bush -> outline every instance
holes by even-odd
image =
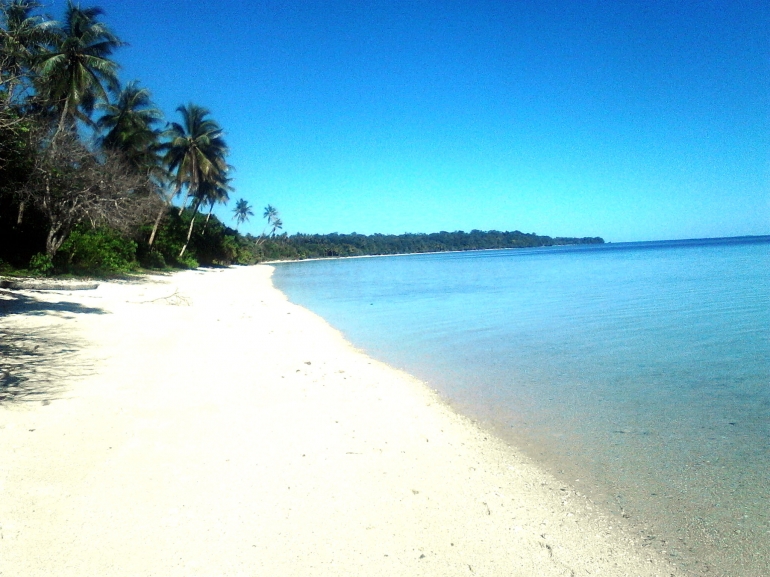
[[[185,253],[181,258],[177,258],[176,260],[179,265],[184,268],[193,269],[198,268],[199,264],[195,257],[189,253]]]
[[[29,267],[29,271],[34,274],[43,276],[47,276],[53,272],[54,266],[51,258],[47,254],[37,253],[30,260]]]
[[[137,267],[136,256],[137,246],[134,241],[123,237],[114,231],[106,228],[89,228],[81,226],[75,229],[64,243],[57,254],[57,263],[59,267],[69,272],[109,275],[123,274]]]
[[[147,268],[158,269],[165,269],[167,266],[166,261],[164,257],[161,253],[156,250],[152,250],[143,257],[141,261],[142,265]]]

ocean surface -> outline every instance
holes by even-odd
[[[613,244],[309,261],[277,265],[273,282],[293,301],[318,313],[370,355],[423,379],[453,406],[493,430],[545,468],[613,513],[625,518],[648,546],[661,551],[694,575],[770,576],[770,237],[743,238]]]

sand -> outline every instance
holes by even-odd
[[[270,283],[271,266],[189,271],[136,283],[103,283],[97,290],[70,292],[0,291],[0,331],[5,342],[3,365],[30,376],[16,388],[17,398],[0,403],[0,576],[13,576],[391,576],[492,576],[675,575],[676,569],[633,537],[621,520],[603,514],[586,498],[542,471],[512,448],[449,408],[422,383],[359,352],[320,317],[287,301]]]

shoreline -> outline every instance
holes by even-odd
[[[536,467],[513,448],[449,408],[427,385],[358,351],[319,316],[288,301],[271,283],[272,266],[185,272],[136,284],[105,283],[96,291],[21,294],[25,302],[0,306],[0,328],[4,333],[62,335],[77,352],[56,357],[63,389],[0,407],[0,533],[0,573],[30,575],[255,575],[590,575],[678,575],[676,568],[577,492]]]

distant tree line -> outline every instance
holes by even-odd
[[[318,235],[302,234],[273,236],[262,244],[263,252],[261,256],[269,260],[286,259],[297,259],[416,253],[535,247],[562,245],[587,244],[600,244],[605,241],[600,237],[574,238],[541,236],[533,233],[489,231],[473,230],[469,233],[461,231],[418,234],[386,235],[382,234],[364,235],[355,233]]]

